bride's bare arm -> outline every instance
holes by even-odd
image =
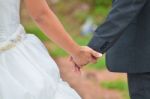
[[[29,13],[39,26],[44,32],[47,36],[61,47],[71,54],[75,53],[79,48],[79,47],[72,39],[65,30],[62,25],[59,21],[58,19],[48,6],[47,2],[44,0],[25,0],[26,5]]]
[[[94,55],[100,55],[94,51],[90,50],[86,50],[88,49],[87,47],[85,48],[81,47],[72,40],[72,39],[65,30],[62,25],[58,19],[49,7],[46,1],[47,0],[25,0],[26,6],[28,10],[29,13],[38,25],[44,32],[47,36],[62,48],[68,52],[69,54],[73,56],[80,56],[80,59],[77,57],[79,61],[80,60],[84,62],[81,62],[77,61],[80,65],[84,63],[84,64],[88,62],[89,60],[93,60],[91,58],[91,54],[94,53]],[[82,57],[78,54],[81,54],[81,52],[85,52],[87,53],[82,53]]]

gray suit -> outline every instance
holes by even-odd
[[[96,31],[93,38],[92,39],[89,44],[89,46],[97,51],[101,52],[103,53],[107,51],[106,56],[106,60],[108,68],[112,71],[123,72],[128,72],[132,73],[139,72],[150,72],[150,0],[114,0],[112,9],[106,20]]]
[[[106,53],[106,63],[109,70],[115,72],[127,72],[129,76],[130,75],[137,73],[143,73],[150,72],[150,0],[113,0],[113,4],[112,9],[109,14],[105,22],[100,26],[98,28],[95,32],[95,33],[92,39],[89,44],[89,47],[93,48],[93,49],[102,53]],[[150,88],[149,90],[149,95],[150,93]],[[150,80],[149,78],[149,82],[150,84]],[[134,80],[130,80],[131,82]],[[133,75],[132,78],[134,78]],[[135,78],[134,81],[136,81]]]

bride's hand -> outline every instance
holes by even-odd
[[[72,62],[76,65],[74,66],[79,69],[80,68],[83,66],[88,64],[89,63],[96,63],[97,59],[101,57],[102,55],[102,54],[97,52],[86,46],[81,46],[78,51],[78,52],[73,54],[71,57],[72,59],[71,58]]]

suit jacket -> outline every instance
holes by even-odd
[[[92,39],[88,45],[90,47],[99,52],[104,53],[106,52],[106,64],[109,70],[115,72],[122,72],[135,73],[150,72],[150,0],[113,0],[112,8],[105,22],[100,26],[96,30]]]

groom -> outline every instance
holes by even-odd
[[[108,69],[113,72],[123,72],[127,73],[129,89],[129,91],[131,99],[150,99],[150,0],[113,0],[113,5],[111,10],[105,22],[99,27],[97,29],[92,39],[89,44],[89,47],[101,53],[105,53],[106,51],[106,61]],[[80,62],[76,64],[80,65]]]

